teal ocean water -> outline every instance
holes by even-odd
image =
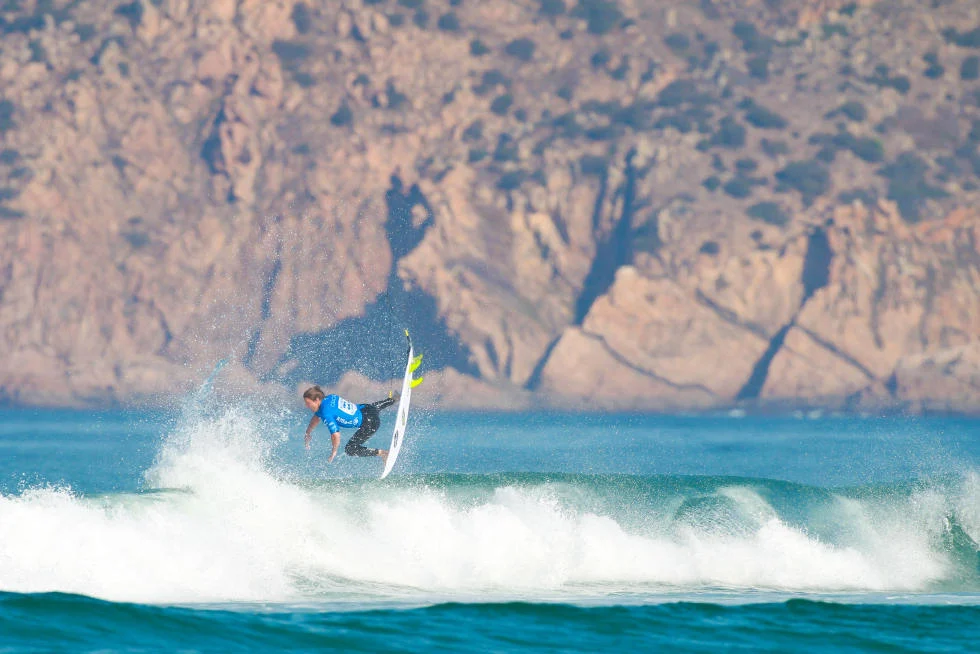
[[[414,413],[403,454],[392,476],[379,482],[380,462],[342,457],[330,465],[327,432],[317,432],[310,454],[301,446],[308,413],[196,402],[172,413],[0,410],[0,651],[184,650],[519,651],[536,652],[655,648],[673,651],[975,651],[980,635],[980,422],[965,419],[852,417],[803,414],[780,417]],[[386,444],[387,423],[370,444]]]

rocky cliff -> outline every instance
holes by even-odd
[[[378,388],[398,369],[401,325],[411,325],[430,366],[427,403],[454,406],[680,409],[753,404],[975,411],[980,404],[980,12],[974,2],[786,0],[676,2],[653,0],[208,0],[138,0],[116,4],[68,0],[36,0],[0,5],[0,397],[11,403],[44,404],[158,401],[200,380],[215,359],[232,357],[235,383],[261,393],[287,393],[312,378],[353,393]]]

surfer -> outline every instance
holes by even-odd
[[[388,450],[366,448],[364,444],[380,427],[380,411],[397,402],[399,398],[399,393],[389,393],[389,397],[376,402],[357,405],[335,394],[327,394],[318,386],[312,386],[304,392],[303,397],[306,407],[314,413],[307,428],[305,436],[305,447],[309,451],[312,439],[312,431],[321,421],[326,424],[331,435],[332,449],[328,462],[332,462],[337,455],[340,442],[340,428],[358,428],[345,447],[345,453],[349,456],[365,457],[378,456],[385,462],[388,454]]]

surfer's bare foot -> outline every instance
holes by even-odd
[[[389,452],[388,450],[383,450],[379,449],[378,452],[378,456],[382,459],[383,465],[386,465],[387,459]]]

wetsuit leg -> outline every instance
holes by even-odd
[[[349,456],[356,456],[360,457],[377,456],[379,450],[364,447],[363,444],[376,432],[380,425],[380,419],[377,408],[371,404],[366,404],[359,407],[362,413],[363,420],[362,424],[345,446],[345,453]]]
[[[400,395],[390,397],[371,403],[375,408],[380,411],[392,405],[399,399]]]

